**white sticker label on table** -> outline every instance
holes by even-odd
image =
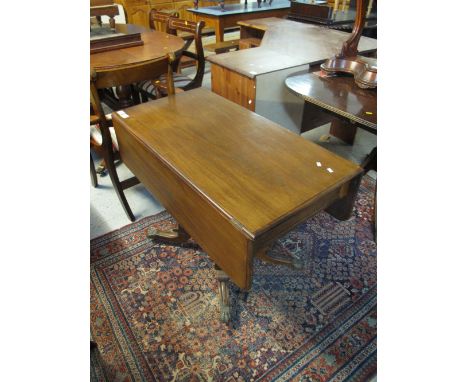
[[[130,116],[123,111],[124,110],[121,110],[117,111],[117,113],[118,114],[123,118],[125,119],[129,117]]]

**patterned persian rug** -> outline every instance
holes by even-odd
[[[98,351],[92,350],[91,379],[98,381],[339,381],[368,381],[376,372],[376,248],[370,223],[373,205],[375,180],[364,176],[355,206],[354,217],[342,223],[323,212],[302,224],[278,241],[272,250],[301,258],[305,265],[303,270],[268,264],[255,259],[253,287],[247,294],[231,284],[231,297],[235,306],[232,322],[227,325],[220,322],[217,295],[217,284],[212,262],[196,245],[176,246],[156,244],[146,239],[146,231],[152,226],[163,229],[175,226],[175,221],[165,212],[139,221],[91,241],[91,338],[98,343]]]

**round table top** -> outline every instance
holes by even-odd
[[[118,67],[124,65],[136,64],[161,57],[171,52],[177,53],[182,50],[185,41],[179,37],[162,32],[150,30],[137,25],[127,24],[116,24],[117,31],[124,32],[140,32],[143,45],[132,47],[91,54],[90,57],[90,64],[92,68],[109,69]]]
[[[377,89],[361,89],[356,85],[353,77],[345,77],[341,76],[333,77],[320,76],[320,67],[315,67],[314,72],[302,71],[292,74],[285,79],[285,84],[289,91],[305,100],[322,108],[356,123],[361,127],[372,133],[376,134],[377,130]]]

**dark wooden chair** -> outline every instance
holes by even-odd
[[[180,36],[185,40],[185,44],[181,52],[176,56],[176,60],[173,64],[174,73],[173,77],[175,88],[185,91],[201,87],[205,69],[205,60],[202,42],[202,30],[205,25],[204,21],[194,22],[170,17],[166,17],[166,33]],[[139,87],[143,100],[157,98],[158,96],[167,94],[167,85],[165,76],[161,76],[154,81],[145,81],[139,84]],[[187,59],[195,62],[197,70],[193,79],[180,73],[180,68]],[[153,15],[156,19],[160,20],[165,17],[156,11]],[[195,53],[188,50],[192,43],[195,45]]]
[[[97,187],[98,185],[97,174],[103,176],[107,174],[103,151],[102,142],[102,135],[99,126],[99,117],[91,110],[90,123],[90,142],[91,150],[95,152],[101,160],[97,168],[95,167],[92,154],[91,155],[91,179],[93,187]],[[118,159],[118,145],[113,129],[111,129],[111,136],[113,143],[116,159]],[[109,122],[111,120],[110,113],[105,116]],[[90,109],[93,109],[93,105],[92,104]]]
[[[90,155],[90,168],[91,180],[93,187],[97,187],[98,186],[97,173],[94,163],[92,155]],[[92,110],[90,118],[90,122],[91,128],[99,123],[99,119],[97,115],[96,116]],[[94,144],[94,140],[92,136],[92,134],[90,138],[91,148],[93,148]]]
[[[95,115],[94,122],[98,124],[101,137],[100,143],[97,136],[94,143],[96,147],[102,154],[114,188],[122,205],[128,217],[131,221],[136,220],[130,208],[123,191],[128,188],[139,183],[138,179],[134,177],[121,181],[117,173],[115,165],[116,155],[116,151],[118,151],[118,139],[115,135],[111,120],[104,113],[99,95],[99,90],[113,87],[131,85],[160,76],[164,75],[166,80],[167,88],[167,94],[172,95],[175,93],[172,75],[172,64],[174,60],[174,55],[161,58],[135,65],[130,65],[110,70],[104,70],[100,71],[92,70],[90,81],[90,94],[92,109]]]

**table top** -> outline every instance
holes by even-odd
[[[92,68],[107,69],[116,68],[116,67],[135,64],[165,56],[168,53],[181,51],[184,45],[183,39],[163,32],[154,31],[136,25],[128,24],[116,24],[116,32],[125,33],[140,32],[143,45],[132,47],[91,54],[90,57],[90,65]]]
[[[373,133],[376,134],[377,130],[377,89],[362,89],[357,86],[352,76],[338,76],[334,77],[320,76],[321,71],[317,68],[313,72],[303,71],[293,74],[286,79],[285,84],[290,91],[306,101],[339,115],[359,124],[360,126]]]
[[[192,8],[188,9],[188,11],[198,14],[219,17],[223,17],[238,14],[250,13],[263,12],[273,10],[290,8],[290,0],[274,0],[270,6],[268,3],[261,3],[260,9],[257,2],[248,2],[246,8],[243,2],[238,4],[225,4],[224,11],[220,6],[200,7],[198,9]]]
[[[325,28],[317,25],[303,23],[277,18],[262,18],[238,22],[242,26],[266,31],[259,47],[210,56],[206,60],[250,78],[254,78],[259,75],[306,64],[318,64],[339,53],[343,44],[349,37],[349,33]],[[377,47],[377,40],[366,37],[361,37],[358,48],[360,53],[375,51]]]
[[[204,88],[200,88],[142,104],[126,109],[127,119],[113,113],[118,136],[120,127],[146,146],[152,155],[162,161],[200,196],[214,206],[219,213],[230,221],[236,221],[235,227],[249,238],[253,239],[284,221],[292,215],[314,203],[324,192],[336,189],[360,173],[360,167],[256,114],[217,95]]]

